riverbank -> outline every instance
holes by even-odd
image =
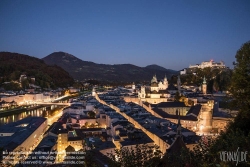
[[[0,111],[0,117],[8,116],[10,115],[17,114],[28,111],[38,109],[46,106],[44,105],[38,105],[40,106],[28,107],[22,107],[8,110],[2,111]]]

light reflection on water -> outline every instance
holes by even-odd
[[[53,108],[57,108],[59,106],[55,105],[51,105],[50,107],[42,106],[40,108],[36,108],[32,110],[24,111],[20,113],[6,116],[0,116],[0,126],[8,123],[15,122],[22,119],[27,117],[29,116],[46,117],[50,117],[51,111]],[[62,101],[59,101],[59,103],[68,103],[68,101],[66,100]],[[51,109],[48,109],[49,108]]]
[[[0,126],[8,123],[15,122],[22,119],[27,117],[30,116],[34,116],[41,117],[46,116],[47,112],[46,111],[46,107],[40,107],[42,108],[32,110],[30,111],[25,111],[21,113],[11,115],[0,117]]]

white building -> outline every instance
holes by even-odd
[[[41,93],[34,93],[32,94],[19,95],[11,96],[7,96],[1,97],[1,101],[10,102],[14,101],[18,104],[16,105],[30,104],[38,102],[47,102],[52,100],[50,96],[45,95]]]
[[[187,71],[186,72],[186,68],[184,68],[184,69],[180,71],[180,75],[185,75]]]
[[[149,87],[143,86],[142,86],[140,91],[138,93],[138,98],[142,101],[146,101],[150,103],[154,103],[154,104],[162,102],[166,102],[168,97],[170,97],[170,93],[167,90],[168,86],[168,82],[166,76],[165,77],[163,81],[164,82],[160,81],[158,83],[156,76],[157,75],[154,75],[151,81],[151,85]]]
[[[202,69],[207,67],[214,68],[225,68],[226,67],[223,61],[221,61],[218,63],[217,63],[212,60],[208,61],[205,61],[200,64],[192,65],[189,66],[189,68],[201,68]]]

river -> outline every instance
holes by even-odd
[[[0,116],[0,126],[6,124],[20,120],[29,116],[39,117],[43,117],[50,118],[52,114],[51,106],[44,106],[40,105],[42,106],[36,106],[33,110],[32,108],[28,109],[25,111],[18,113],[14,112],[11,114],[9,114],[4,116]],[[58,106],[58,109],[61,109],[66,106]]]

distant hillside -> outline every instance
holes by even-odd
[[[139,67],[131,64],[109,65],[101,64],[97,64],[92,62],[84,61],[70,54],[63,52],[55,52],[43,58],[44,62],[50,65],[57,65],[61,67],[67,71],[73,78],[81,81],[89,79],[94,79],[102,81],[116,81],[129,82],[146,81],[150,81],[153,75],[156,74],[158,79],[162,79],[165,75],[165,73],[168,78],[175,74],[174,70],[169,70],[165,69],[165,70],[154,69],[146,67]]]
[[[72,77],[65,70],[58,66],[45,64],[43,60],[33,57],[26,55],[16,53],[4,52],[0,52],[0,83],[14,81],[19,81],[20,75],[24,74],[26,75],[29,82],[31,77],[35,77],[35,81],[33,81],[33,84],[37,85],[44,88],[53,87],[66,87],[72,85],[74,81]]]
[[[166,71],[171,72],[175,74],[176,74],[179,72],[174,70],[168,69],[167,69],[158,65],[154,64],[150,65],[149,65],[144,68],[146,68],[156,70]]]

